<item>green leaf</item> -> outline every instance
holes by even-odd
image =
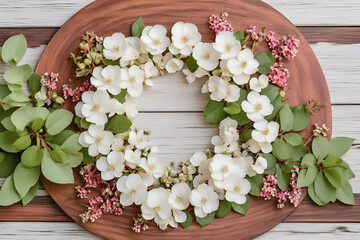
[[[44,176],[49,180],[55,183],[64,184],[74,183],[74,178],[72,168],[68,166],[61,163],[55,162],[51,157],[49,152],[45,150],[43,156],[43,157],[41,165],[41,169]]]
[[[269,115],[264,118],[269,121],[276,117],[279,111],[282,106],[282,100],[280,95],[279,95],[270,103],[272,104],[274,108],[272,113]]]
[[[259,63],[258,71],[260,74],[264,74],[267,75],[270,71],[270,67],[274,65],[275,59],[271,52],[269,51],[263,51],[256,55],[255,58]]]
[[[220,200],[219,203],[219,208],[217,209],[216,214],[215,214],[217,218],[223,218],[227,216],[230,212],[232,207],[231,203],[226,200]]]
[[[195,60],[193,56],[189,55],[191,56],[187,57],[186,62],[187,66],[190,71],[190,72],[194,73],[198,68],[199,67],[196,60]]]
[[[278,138],[272,144],[273,149],[272,153],[277,159],[285,161],[286,160],[288,160],[293,156],[294,152],[295,151],[293,146],[292,146],[288,143]]]
[[[249,197],[250,196],[246,195],[246,201],[243,205],[242,203],[241,205],[234,202],[231,203],[231,205],[234,211],[243,215],[247,215],[246,214],[249,208]]]
[[[83,162],[86,163],[93,163],[95,162],[95,158],[89,155],[88,150],[87,148],[83,148],[79,151],[83,154]]]
[[[119,133],[123,133],[129,130],[132,124],[132,123],[128,118],[123,115],[115,115],[110,121],[107,126],[107,129],[111,130],[112,132],[116,134]]]
[[[294,133],[288,133],[284,135],[284,137],[285,141],[289,143],[290,144],[295,147],[296,146],[301,145],[299,144],[303,143],[302,136],[298,134]]]
[[[314,184],[311,184],[308,188],[308,193],[310,197],[314,202],[320,206],[322,206],[326,204],[327,203],[325,203],[317,196],[316,196],[314,188]]]
[[[48,117],[45,123],[45,125],[48,134],[55,135],[59,133],[69,126],[73,119],[73,115],[70,111],[63,109],[59,109],[54,111],[48,116]]]
[[[28,80],[32,73],[32,70],[30,65],[26,64],[27,65],[24,65],[13,67],[7,70],[4,75],[4,78],[7,83],[14,84],[22,85],[24,83]]]
[[[102,58],[102,63],[107,66],[110,65],[115,66],[119,66],[120,64],[119,60],[111,60],[104,58],[103,60]]]
[[[85,118],[81,118],[79,123],[81,128],[84,129],[88,129],[91,124],[92,123],[87,122]]]
[[[343,179],[344,173],[344,168],[340,167],[330,167],[324,169],[324,174],[327,179],[332,185],[333,187],[337,189],[341,187],[342,177]]]
[[[307,166],[307,168],[300,170],[298,177],[297,186],[300,187],[306,187],[312,184],[314,181],[318,173],[318,169],[315,165],[311,164]]]
[[[294,148],[294,153],[290,159],[288,160],[291,161],[298,161],[305,155],[310,152],[310,149],[302,142],[301,144],[295,147]]]
[[[135,22],[134,21],[131,27],[131,34],[133,37],[137,37],[140,38],[142,34],[142,32],[145,27],[143,22],[141,18],[140,16]]]
[[[241,135],[239,139],[240,142],[245,142],[251,139],[252,138],[251,135],[253,129],[250,128],[250,129],[245,130]]]
[[[344,161],[343,161],[341,165],[341,166],[345,168],[344,174],[345,172],[344,179],[348,180],[355,177],[355,175],[352,170],[351,170],[349,165]]]
[[[60,146],[70,137],[74,134],[74,131],[67,129],[54,136],[50,136],[46,137],[46,141],[48,141],[52,143]]]
[[[19,164],[18,164],[14,172],[13,177],[15,187],[21,198],[25,197],[26,193],[27,194],[31,187],[35,185],[38,180],[40,176],[40,168],[39,166],[31,168],[24,167],[21,163]]]
[[[30,91],[33,97],[37,92],[39,92],[42,86],[41,82],[41,78],[38,74],[34,73],[32,73],[28,81],[28,86]]]
[[[16,90],[12,91],[12,92],[8,97],[14,101],[17,102],[27,102],[29,101],[29,97],[26,95],[22,89],[18,90]]]
[[[345,153],[351,148],[352,144],[355,140],[356,139],[344,137],[335,137],[337,138],[332,138],[329,143],[329,155],[335,156],[338,157],[342,156]]]
[[[9,206],[21,200],[20,196],[16,190],[14,185],[13,176],[14,175],[10,175],[6,180],[3,185],[0,192],[0,206]]]
[[[17,154],[3,153],[0,154],[4,157],[0,164],[0,178],[5,178],[10,176],[14,171],[19,162]]]
[[[0,133],[0,148],[7,152],[12,153],[16,153],[20,151],[21,150],[19,150],[13,146],[13,143],[19,138],[16,133],[7,131],[4,131]]]
[[[273,85],[269,84],[268,86],[261,91],[260,95],[264,95],[268,97],[270,101],[271,102],[272,102],[277,98],[275,97],[279,96],[279,88]]]
[[[264,154],[261,156],[267,160],[267,169],[271,169],[271,168],[275,167],[276,162],[276,158],[271,154]]]
[[[13,36],[6,40],[2,47],[1,52],[1,57],[3,61],[9,64],[17,64],[23,57],[26,51],[27,47],[27,42],[25,36],[22,34],[17,35]]]
[[[309,125],[310,119],[310,115],[307,111],[304,105],[298,105],[292,108],[293,116],[294,117],[292,130],[295,131],[300,131],[304,129]]]
[[[112,98],[115,98],[116,99],[121,103],[125,102],[126,90],[127,89],[122,89],[120,93]]]
[[[277,184],[282,191],[284,191],[288,188],[290,181],[290,174],[288,173],[284,173],[278,164],[276,164],[277,183]]]
[[[343,180],[340,188],[336,190],[336,198],[340,201],[345,204],[352,205],[354,205],[354,196],[353,192],[352,187],[348,181]]]
[[[336,190],[325,177],[323,173],[321,172],[320,171],[315,179],[314,186],[314,190],[316,195],[320,200],[326,204],[330,202],[330,201],[333,202],[336,200]]]
[[[299,163],[297,162],[290,161],[286,161],[282,163],[279,163],[279,167],[280,166],[283,173],[291,174],[292,169],[293,171],[294,166],[295,166],[299,167]]]
[[[56,148],[54,149],[50,152],[52,159],[56,161],[57,162],[62,163],[66,163],[66,155],[63,150],[59,148]]]
[[[74,168],[80,165],[83,160],[83,154],[80,152],[76,152],[72,153],[67,153],[66,156],[66,164],[72,168]]]
[[[11,116],[11,120],[18,130],[23,131],[26,126],[30,126],[30,125],[34,120],[39,118],[44,120],[48,117],[50,113],[49,110],[43,107],[35,107],[25,106],[16,110]]]
[[[245,90],[241,88],[240,89],[240,96],[238,100],[236,102],[240,107],[241,105],[241,103],[245,100],[247,99],[248,92]]]
[[[209,101],[204,110],[203,113],[204,116],[209,123],[218,123],[228,116],[228,114],[227,113],[223,111],[223,109],[225,105],[225,101],[223,100],[220,102],[209,100]]]
[[[31,127],[33,131],[37,131],[41,129],[44,125],[45,121],[43,119],[39,118],[38,118],[34,120],[31,126]]]
[[[246,177],[246,179],[250,182],[251,186],[250,194],[254,196],[260,196],[260,193],[263,186],[263,176],[261,175],[256,175],[252,177]]]
[[[280,123],[281,129],[286,132],[290,131],[293,127],[293,121],[294,119],[293,114],[288,104],[284,104],[282,108],[281,108],[279,113]]]
[[[31,187],[26,195],[22,198],[22,202],[23,206],[25,206],[32,201],[32,200],[35,196],[37,192],[39,185],[39,180],[35,185]]]
[[[326,168],[337,166],[341,165],[343,161],[342,160],[341,158],[332,156],[329,155],[323,162],[323,167]]]
[[[236,40],[240,41],[242,47],[244,44],[243,40],[245,36],[245,35],[243,31],[238,31],[234,33],[234,36]]]
[[[200,224],[201,227],[204,227],[210,224],[213,219],[214,219],[215,215],[215,211],[213,212],[208,214],[206,217],[202,218],[196,217],[196,221]]]
[[[21,158],[21,162],[24,166],[29,168],[33,167],[38,166],[40,165],[43,158],[43,149],[38,148],[38,147],[34,145],[32,146],[31,146],[22,153]]]
[[[192,220],[193,220],[192,216],[189,212],[185,211],[184,211],[187,217],[185,221],[185,222],[180,223],[180,225],[184,228],[186,228],[192,224]]]
[[[24,150],[30,146],[31,144],[31,139],[29,135],[28,134],[23,136],[22,136],[13,143],[13,146],[20,151],[23,150]]]
[[[241,112],[241,108],[239,104],[235,102],[227,102],[225,107],[223,108],[223,112],[224,111],[229,114],[237,114]]]
[[[80,134],[76,133],[72,135],[66,140],[64,142],[61,146],[60,148],[63,149],[65,153],[71,153],[78,152],[83,147],[79,144],[78,139]]]
[[[231,115],[230,114],[230,118],[231,118],[237,121],[239,126],[242,126],[247,124],[251,122],[251,120],[247,117],[245,112],[243,111],[242,110],[239,114]],[[223,117],[226,118],[226,117],[227,116]],[[224,113],[226,114],[225,111]],[[219,121],[220,122],[222,119]]]
[[[309,153],[310,154],[306,154],[302,159],[301,164],[302,167],[308,167],[310,165],[315,165],[317,162],[316,158],[313,156],[315,155],[313,155]]]
[[[1,122],[1,123],[4,127],[7,130],[11,132],[16,132],[17,130],[15,126],[11,121],[10,117],[8,116],[4,118]]]
[[[328,155],[329,151],[329,145],[328,141],[325,137],[319,136],[315,138],[314,139],[312,142],[312,151],[314,155],[317,159],[322,159],[326,157]]]
[[[0,84],[0,99],[3,99],[8,96],[11,92],[8,87],[7,84]]]

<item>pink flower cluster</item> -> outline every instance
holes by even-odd
[[[299,205],[299,201],[301,196],[301,188],[297,187],[297,177],[299,169],[298,167],[294,166],[294,167],[291,172],[290,182],[289,186],[285,191],[281,191],[281,190],[277,185],[277,175],[268,175],[263,178],[263,182],[264,184],[262,190],[260,194],[261,197],[265,198],[265,200],[269,200],[276,197],[278,202],[277,207],[280,209],[284,207],[285,203],[289,201],[291,203],[296,207]]]
[[[285,87],[289,78],[289,73],[287,68],[284,68],[277,62],[276,61],[272,67],[270,67],[270,71],[268,75],[269,79],[273,82],[272,83],[277,85],[280,87]]]
[[[245,32],[248,34],[250,34],[251,39],[255,41],[259,39],[259,35],[256,31],[256,26],[249,26],[246,30]]]
[[[288,37],[283,37],[283,43],[280,47],[282,55],[286,58],[290,60],[294,58],[297,55],[300,42],[300,41],[292,36],[289,35]]]
[[[87,198],[92,189],[101,187],[100,194],[99,196],[96,196],[90,199],[88,203],[88,210],[80,215],[83,222],[89,221],[93,222],[100,218],[104,214],[110,213],[117,215],[122,215],[123,208],[120,204],[119,199],[119,193],[116,188],[116,181],[103,181],[99,172],[93,164],[86,164],[81,167],[80,174],[85,184],[83,188],[79,186],[75,188],[77,190],[79,198]]]
[[[67,99],[71,97],[73,102],[79,102],[81,99],[82,94],[86,91],[95,91],[96,89],[90,82],[89,80],[85,80],[83,83],[83,85],[75,88],[76,89],[72,89],[69,85],[70,84],[64,84],[63,87],[63,93],[64,99]]]
[[[59,73],[53,73],[52,71],[50,75],[46,72],[42,74],[41,79],[40,81],[42,85],[47,87],[47,97],[50,99],[52,96],[53,90],[54,92],[57,88],[57,83],[60,79],[60,77]]]
[[[233,31],[233,29],[230,22],[229,23],[227,19],[228,15],[225,11],[221,15],[221,16],[214,15],[214,14],[209,17],[209,24],[210,24],[209,28],[215,32],[217,36],[220,32],[225,31]]]

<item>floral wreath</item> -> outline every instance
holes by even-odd
[[[134,220],[134,231],[147,230],[146,221],[153,219],[161,229],[180,225],[185,228],[192,223],[193,211],[197,222],[202,226],[208,225],[215,217],[223,218],[232,210],[245,215],[249,206],[249,194],[267,199],[278,198],[278,208],[282,208],[287,201],[298,206],[302,187],[308,187],[309,197],[320,206],[338,200],[346,204],[354,204],[353,192],[348,180],[354,176],[347,163],[340,158],[350,147],[354,139],[339,137],[327,141],[326,137],[327,127],[315,124],[312,136],[305,138],[298,133],[309,126],[310,118],[322,107],[316,100],[309,100],[302,105],[290,106],[285,102],[289,72],[285,67],[286,61],[293,59],[298,51],[299,41],[292,36],[278,37],[274,32],[258,31],[254,25],[244,31],[234,32],[226,13],[219,16],[211,15],[209,24],[216,34],[215,43],[201,42],[202,37],[195,24],[180,22],[175,23],[171,29],[171,41],[163,25],[145,26],[139,17],[131,26],[131,37],[126,37],[120,32],[104,38],[88,32],[82,37],[78,54],[70,54],[76,66],[76,78],[88,77],[79,87],[71,88],[70,83],[62,86],[62,96],[57,94],[59,74],[45,72],[41,77],[33,72],[29,65],[16,66],[26,51],[26,41],[23,35],[16,35],[6,41],[1,50],[2,60],[12,66],[4,75],[7,85],[0,85],[1,112],[0,155],[0,177],[8,177],[0,192],[0,205],[10,205],[21,200],[24,205],[31,201],[37,191],[40,174],[52,182],[63,184],[75,182],[72,169],[78,166],[85,185],[76,187],[79,198],[87,198],[92,189],[101,189],[101,194],[90,199],[87,211],[80,215],[83,221],[94,221],[107,213],[121,215],[125,206],[140,205],[141,212]],[[153,86],[152,77],[182,71],[190,84],[200,78],[207,79],[200,92],[210,94],[210,99],[203,112],[208,123],[219,123],[219,134],[211,138],[213,149],[194,153],[190,160],[168,166],[158,159],[156,147],[151,145],[148,139],[149,132],[132,126],[132,120],[137,114],[133,99],[141,96],[144,85]],[[70,112],[61,108],[66,98],[78,103],[75,107],[76,117]],[[265,42],[270,50],[253,55],[255,51],[261,42]],[[22,85],[28,85],[29,93],[24,92]],[[70,125],[74,118],[77,130]]]

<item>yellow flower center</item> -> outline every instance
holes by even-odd
[[[115,52],[119,52],[120,51],[120,47],[117,45],[116,44],[113,48],[113,49]]]
[[[270,131],[269,128],[266,128],[262,131],[264,135],[268,135]]]
[[[109,167],[113,172],[116,168],[117,167],[113,164],[110,164]]]
[[[149,168],[151,171],[155,170],[156,167],[155,164],[151,164],[150,163]]]
[[[129,80],[131,81],[129,82],[136,82],[136,80],[135,76],[130,76]]]
[[[206,198],[202,198],[202,203],[204,204],[208,202],[208,199]]]
[[[210,58],[210,54],[208,53],[207,53],[203,55],[203,57],[206,61],[207,60]]]
[[[107,78],[107,80],[106,78],[104,82],[106,82],[104,83],[108,85],[112,84],[112,79],[110,78]]]
[[[190,39],[186,36],[185,36],[182,38],[183,42],[187,43],[189,40]]]
[[[94,104],[92,107],[92,111],[98,111],[100,109],[100,105],[98,104]]]
[[[240,192],[240,188],[241,189],[239,185],[235,186],[234,190],[237,192]]]
[[[226,51],[229,52],[231,51],[232,47],[233,46],[229,43],[228,43],[225,48],[226,48]]]
[[[256,104],[255,109],[257,112],[261,111],[263,107],[261,103],[257,103],[259,104]]]
[[[97,136],[95,140],[96,140],[97,143],[100,143],[103,139],[103,137],[99,136]]]
[[[177,196],[176,199],[177,202],[182,202],[183,200],[184,199],[180,196]]]
[[[229,170],[227,165],[223,165],[221,170],[222,172],[223,173],[229,172],[227,171]]]
[[[133,188],[134,189],[131,189],[130,193],[133,197],[137,192],[137,190]]]
[[[160,206],[156,206],[154,209],[154,210],[157,214],[161,209],[161,207]]]
[[[153,40],[153,44],[156,45],[160,45],[161,42],[160,39],[157,38]]]
[[[241,66],[244,68],[246,68],[248,64],[248,62],[244,60],[243,62],[242,60]]]

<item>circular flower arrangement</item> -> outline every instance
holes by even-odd
[[[317,101],[309,100],[302,105],[290,106],[286,103],[286,96],[289,71],[285,68],[286,62],[296,56],[300,42],[292,36],[278,37],[274,32],[263,30],[259,32],[252,25],[245,31],[234,32],[225,12],[222,16],[211,16],[209,24],[216,34],[215,43],[201,42],[202,37],[194,23],[176,22],[171,29],[171,39],[167,35],[167,30],[163,25],[145,26],[140,18],[135,21],[131,28],[132,37],[126,37],[120,32],[104,38],[88,32],[82,37],[78,54],[70,54],[76,66],[76,76],[82,79],[82,85],[72,89],[70,83],[62,86],[63,97],[57,94],[59,74],[45,72],[41,77],[32,72],[29,65],[16,66],[26,50],[26,41],[22,34],[7,39],[1,51],[2,60],[12,66],[4,75],[7,84],[0,86],[1,110],[0,157],[0,177],[8,177],[0,192],[0,205],[10,205],[21,200],[24,205],[31,201],[37,190],[40,173],[49,180],[61,184],[74,182],[72,168],[79,166],[84,185],[76,187],[79,198],[87,198],[92,189],[100,189],[100,196],[90,197],[88,210],[80,215],[84,221],[94,221],[107,213],[121,215],[126,206],[139,205],[141,212],[134,219],[134,231],[147,230],[146,221],[153,219],[161,229],[178,226],[187,227],[192,223],[193,214],[201,226],[207,226],[214,217],[224,217],[232,210],[245,215],[249,206],[249,194],[267,199],[276,198],[281,209],[287,201],[298,206],[302,187],[308,187],[308,192],[313,201],[320,205],[339,200],[346,204],[353,204],[353,193],[348,180],[354,176],[346,162],[339,157],[351,147],[353,139],[345,138],[334,138],[330,142],[325,138],[327,129],[325,125],[314,127],[313,133],[309,138],[298,133],[309,126],[311,116],[322,108]],[[199,78],[206,79],[200,92],[209,93],[210,99],[204,110],[204,116],[208,123],[219,123],[219,133],[210,140],[214,148],[194,153],[189,160],[168,166],[158,158],[158,148],[151,145],[148,136],[150,132],[132,126],[132,120],[138,114],[133,99],[142,96],[144,85],[153,86],[152,77],[182,71],[190,84]],[[76,131],[71,124],[74,114],[61,108],[66,98],[76,102],[75,116]],[[253,54],[262,42],[269,50]],[[28,85],[29,93],[24,92],[22,85]]]

